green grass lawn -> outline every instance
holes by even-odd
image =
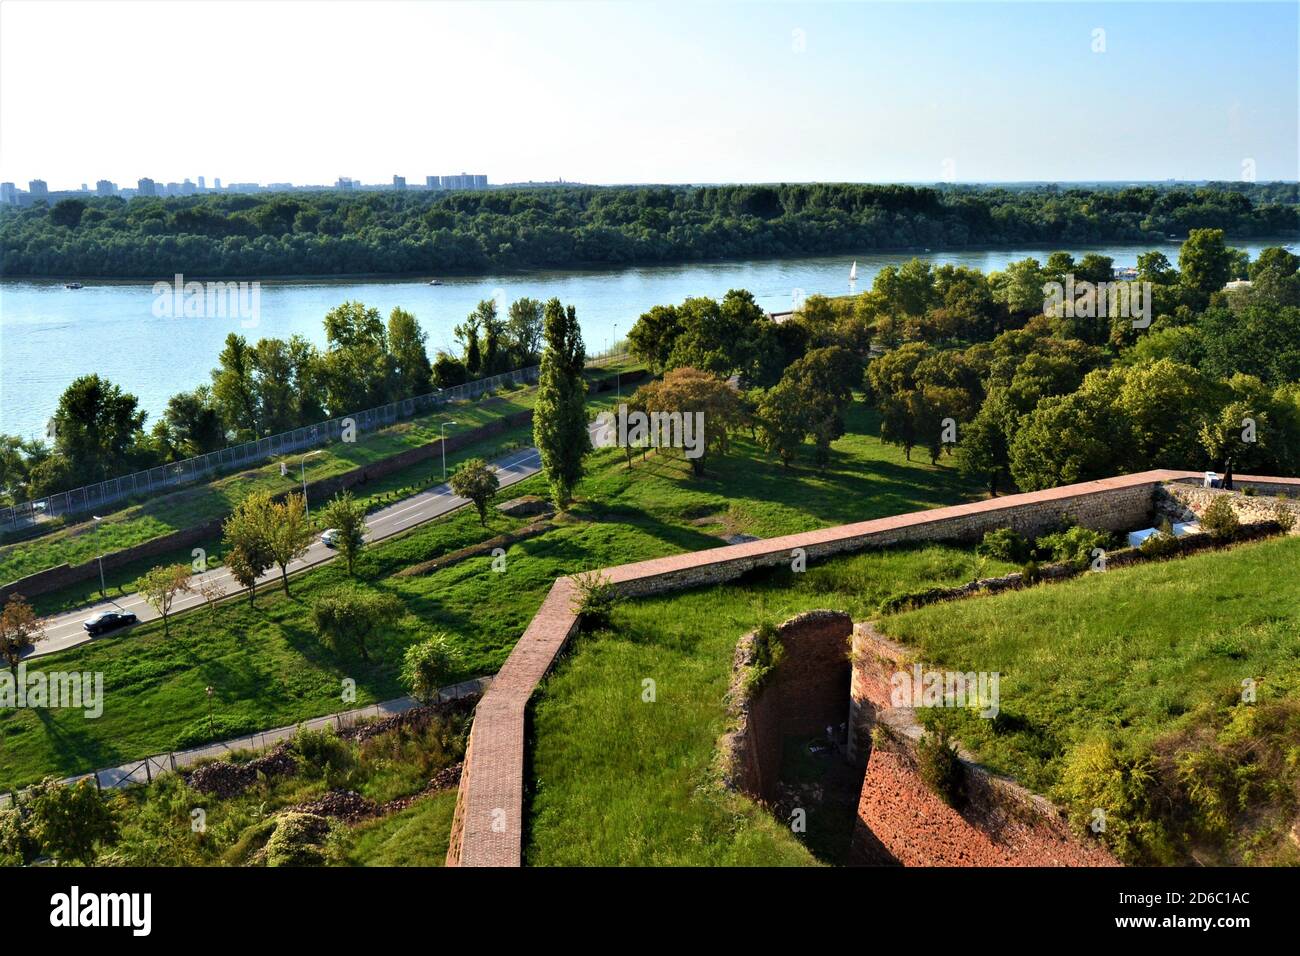
[[[776,624],[806,609],[845,609],[858,618],[872,615],[882,599],[899,590],[964,583],[989,566],[966,550],[934,545],[920,548],[875,551],[810,566],[806,573],[767,572],[740,583],[632,601],[618,607],[611,629],[581,637],[548,678],[533,704],[530,828],[526,842],[526,861],[532,865],[813,865],[817,861],[802,842],[761,807],[720,787],[714,763],[717,739],[727,728],[724,698],[730,682],[733,651],[740,636],[766,621]],[[654,680],[655,702],[643,701],[644,680]],[[809,820],[809,833],[822,833],[819,820]]]
[[[85,521],[38,537],[0,546],[0,582],[8,582],[62,563],[76,564],[224,516],[251,491],[283,492],[300,488],[304,463],[307,482],[328,478],[438,440],[442,422],[454,418],[456,426],[447,428],[447,435],[491,423],[534,406],[536,387],[525,387],[471,402],[453,403],[428,416],[414,418],[371,433],[359,434],[353,443],[336,442],[320,449],[320,453],[303,460],[304,452],[269,460],[266,464],[170,493],[108,513],[101,522]],[[430,458],[370,484],[363,493],[374,498],[409,488],[420,488],[441,482],[441,462]],[[531,426],[526,425],[476,444],[474,451],[448,456],[448,464],[476,454],[489,456],[503,449],[531,444]],[[614,370],[628,371],[641,367],[632,361],[592,370],[587,377],[592,384],[612,378]],[[82,594],[99,590],[96,582],[79,589]],[[280,476],[280,461],[287,463],[289,475]],[[600,407],[608,406],[611,396],[600,395]],[[116,575],[117,581],[134,579]]]
[[[457,791],[450,789],[418,800],[406,809],[390,816],[361,824],[353,828],[353,843],[347,861],[356,866],[443,866],[448,849],[451,825],[456,805]]]
[[[1187,859],[1197,840],[1220,861],[1239,862],[1269,850],[1266,819],[1274,809],[1284,830],[1295,812],[1300,755],[1300,539],[1290,537],[1080,577],[1066,582],[926,608],[882,619],[882,628],[893,637],[916,647],[925,661],[941,668],[1000,672],[1001,714],[993,721],[943,711],[967,748],[984,763],[1066,803],[1099,799],[1084,781],[1101,773],[1085,761],[1103,759],[1135,780],[1134,766],[1153,775],[1165,794],[1146,810],[1154,826],[1123,837],[1133,858],[1167,862]],[[1165,819],[1159,805],[1182,790],[1174,804],[1187,804],[1189,819]],[[1257,703],[1242,702],[1243,681],[1256,681]],[[1255,819],[1234,820],[1243,811]]]
[[[509,548],[505,573],[494,573],[486,556],[420,577],[394,577],[394,572],[517,527],[522,523],[495,513],[486,530],[466,511],[369,548],[357,572],[371,586],[399,596],[408,611],[375,639],[369,660],[323,648],[309,623],[312,603],[346,579],[341,567],[324,566],[292,579],[290,597],[268,589],[252,609],[244,599],[185,614],[173,620],[168,638],[158,622],[39,659],[42,670],[102,671],[106,696],[104,714],[94,721],[61,709],[0,714],[0,788],[23,784],[52,771],[66,775],[172,749],[204,735],[208,720],[206,688],[212,686],[221,737],[348,708],[341,698],[343,678],[355,680],[358,705],[402,694],[396,675],[401,653],[411,643],[440,630],[451,633],[462,652],[462,677],[496,672],[558,575],[723,544],[724,533],[775,535],[961,500],[975,491],[948,467],[903,462],[901,452],[872,438],[875,418],[857,408],[825,474],[803,465],[788,469],[763,459],[749,440],[738,441],[731,455],[711,461],[706,479],[692,479],[684,462],[653,455],[627,470],[617,448],[594,453],[576,505],[554,530]],[[540,477],[516,485],[509,494],[545,493]]]

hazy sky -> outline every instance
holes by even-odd
[[[555,179],[595,182],[1050,180],[1241,178],[1249,160],[1258,179],[1297,179],[1297,3],[866,3],[738,4],[335,2],[5,2],[0,6],[0,179],[68,189],[103,178],[131,186],[137,179],[332,183],[339,175],[386,183],[396,172],[419,184],[427,174],[484,172],[492,182]]]

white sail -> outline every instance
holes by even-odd
[[[855,282],[857,278],[857,274],[856,261],[854,261],[851,267],[850,273],[849,277],[851,282]]]

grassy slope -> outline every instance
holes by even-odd
[[[1258,680],[1260,703],[1296,696],[1300,689],[1300,539],[1289,538],[1089,575],[1062,583],[951,604],[938,605],[883,619],[882,626],[891,636],[918,647],[927,662],[956,669],[999,671],[1003,732],[997,734],[988,720],[963,720],[962,740],[980,759],[1044,792],[1059,780],[1061,751],[1097,732],[1114,731],[1139,747],[1187,722],[1222,719],[1240,698],[1243,677]]]
[[[783,826],[754,804],[717,787],[713,765],[716,741],[727,725],[723,699],[731,677],[732,652],[739,637],[766,619],[774,623],[811,608],[845,609],[860,617],[873,612],[882,599],[898,590],[960,583],[971,579],[981,564],[972,554],[940,545],[922,548],[868,553],[810,567],[805,574],[768,574],[740,583],[631,602],[619,607],[611,630],[582,637],[547,680],[534,705],[534,738],[530,747],[534,785],[526,859],[532,865],[815,865],[814,857]],[[655,680],[655,703],[642,702],[643,680]]]
[[[309,624],[312,601],[346,580],[340,567],[327,566],[294,579],[290,598],[269,590],[251,610],[243,600],[178,617],[167,639],[157,622],[40,660],[43,669],[103,671],[106,697],[104,715],[87,721],[77,712],[28,710],[0,715],[0,788],[25,783],[47,772],[72,773],[174,748],[183,735],[202,732],[207,720],[206,686],[214,687],[215,712],[228,728],[265,728],[345,708],[339,697],[342,677],[355,679],[359,704],[400,694],[396,671],[402,649],[439,629],[453,633],[463,652],[463,676],[494,672],[504,660],[557,575],[720,544],[721,532],[745,532],[768,536],[956,501],[973,491],[948,468],[904,463],[900,452],[870,436],[876,421],[859,407],[849,420],[852,432],[836,444],[831,468],[824,475],[807,468],[786,469],[762,460],[748,441],[739,442],[732,455],[712,463],[708,479],[691,481],[682,462],[652,457],[627,472],[616,449],[597,452],[579,494],[584,498],[563,527],[510,548],[506,574],[492,573],[488,559],[473,560],[422,578],[393,578],[392,572],[518,525],[498,514],[485,531],[468,512],[437,521],[371,549],[358,572],[376,586],[398,595],[410,611],[375,640],[370,662],[322,648]],[[539,477],[517,485],[512,494],[544,491]]]

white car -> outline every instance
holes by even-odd
[[[327,548],[335,548],[341,532],[337,529],[330,528],[324,531],[320,536],[321,541]]]

